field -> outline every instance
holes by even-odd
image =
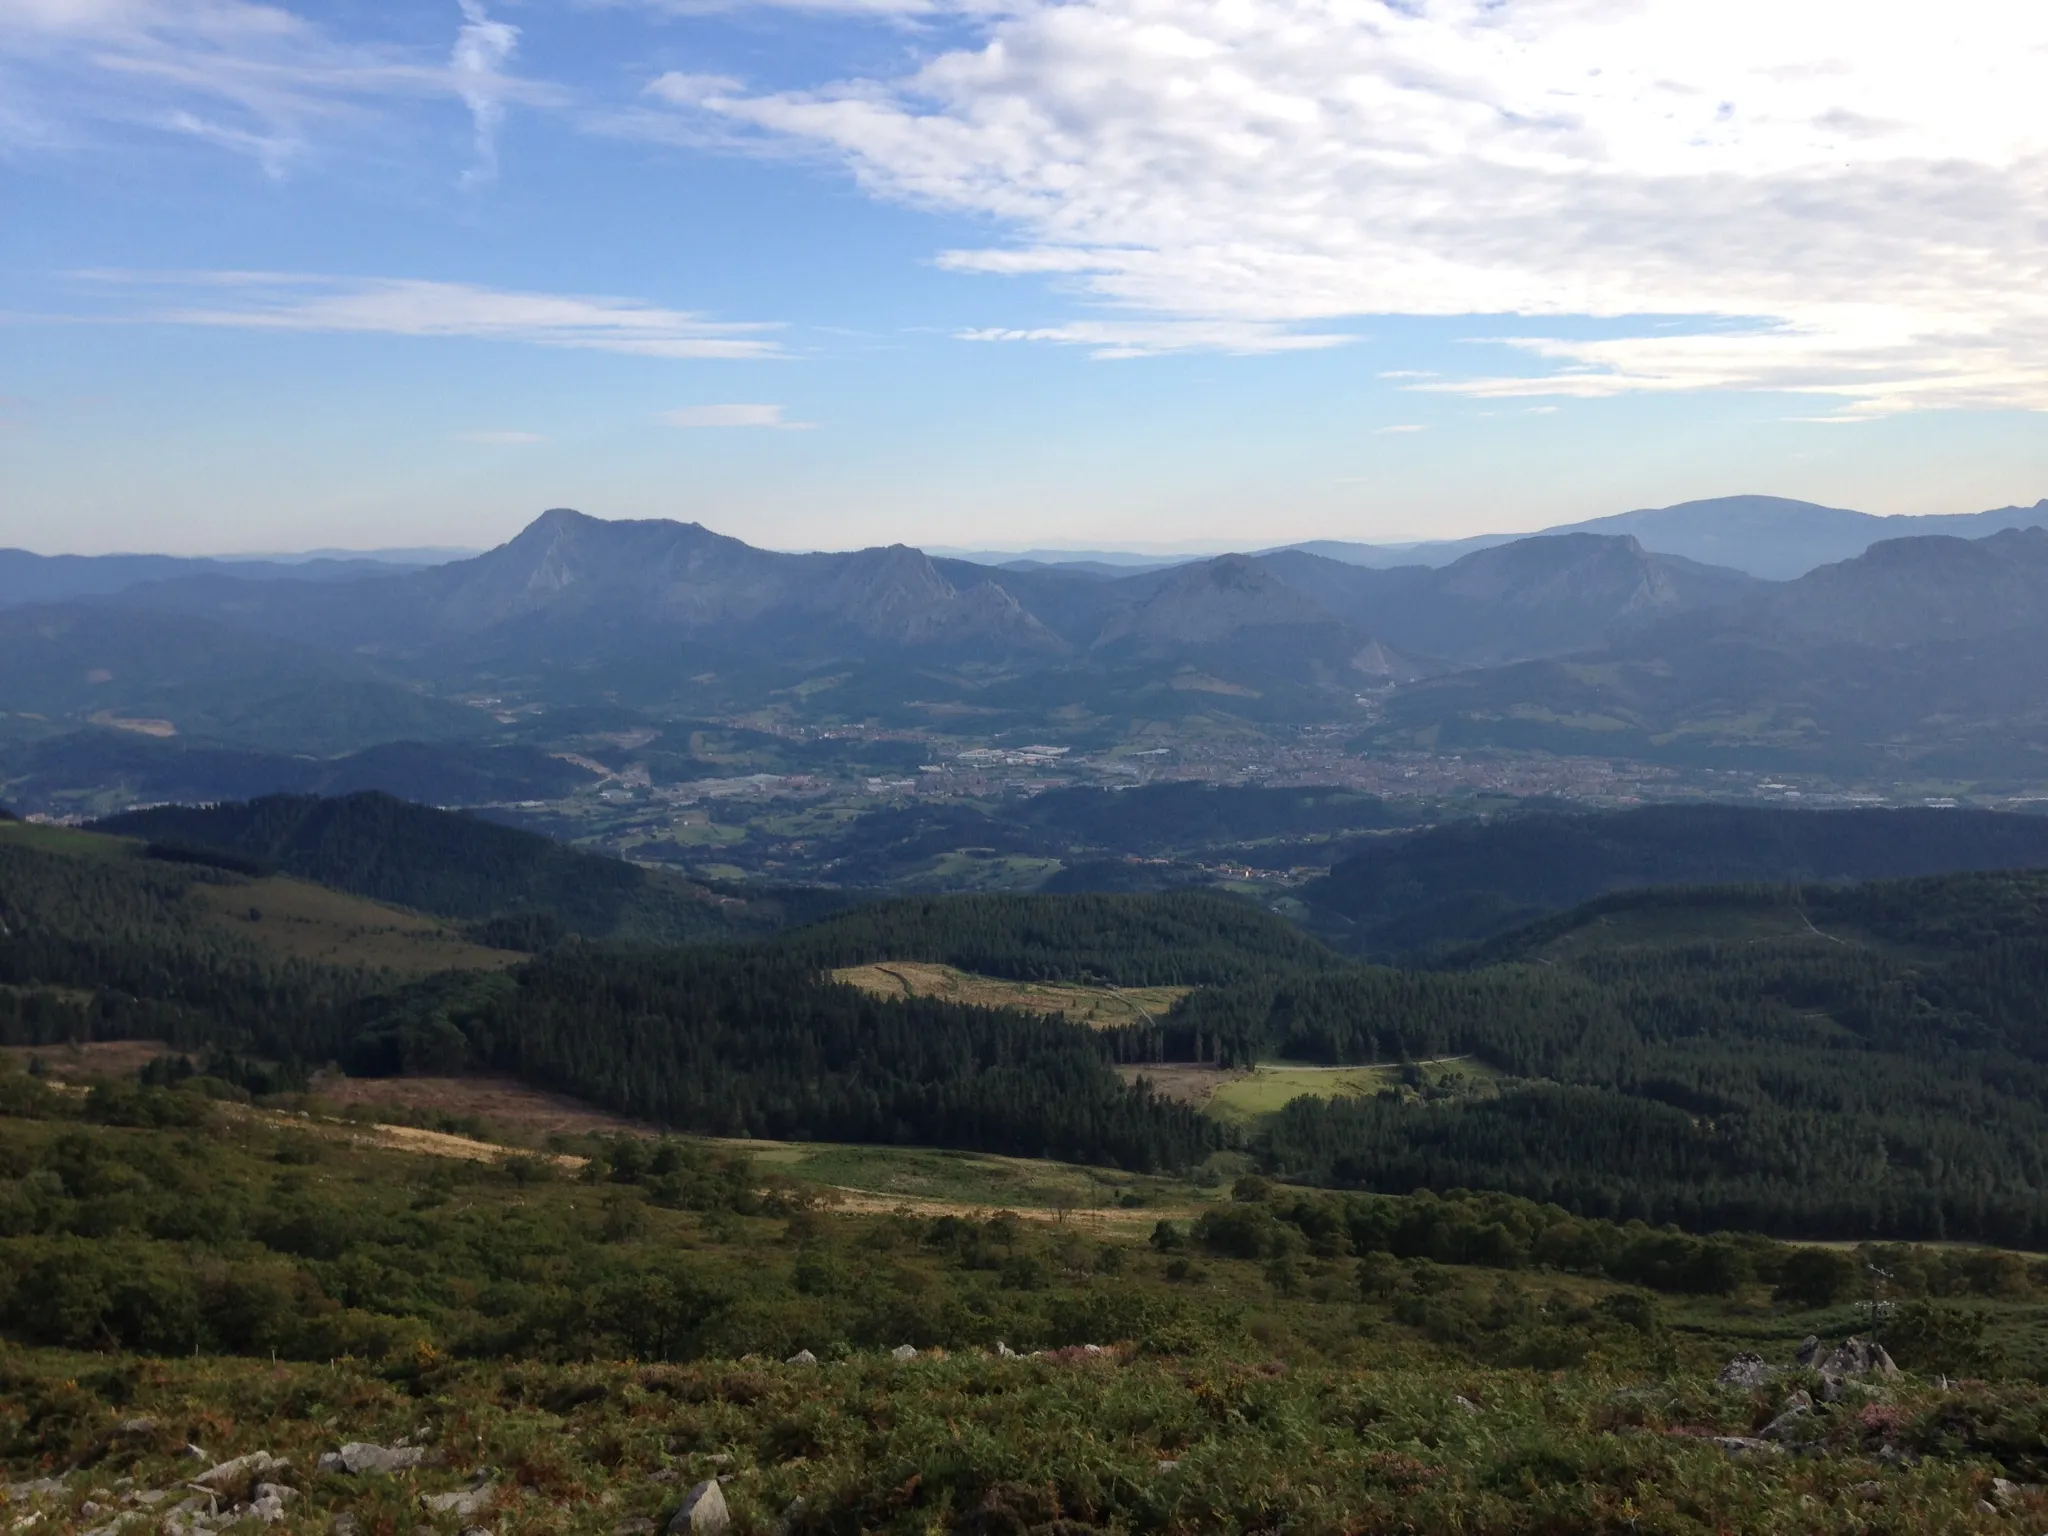
[[[1330,1098],[1368,1096],[1394,1083],[1396,1069],[1380,1065],[1328,1067],[1277,1063],[1256,1065],[1250,1072],[1232,1077],[1211,1095],[1206,1106],[1208,1113],[1229,1121],[1246,1122],[1278,1110],[1298,1097]]]
[[[195,886],[191,899],[208,913],[215,927],[233,931],[284,957],[328,964],[386,970],[403,975],[422,975],[454,969],[488,969],[518,963],[526,956],[473,944],[440,920],[288,877],[274,876],[228,884]]]
[[[1500,1075],[1486,1064],[1472,1057],[1448,1057],[1418,1063],[1329,1066],[1278,1062],[1260,1064],[1248,1069],[1228,1069],[1178,1063],[1126,1064],[1118,1069],[1127,1081],[1147,1080],[1163,1095],[1198,1106],[1217,1118],[1244,1126],[1303,1097],[1334,1098],[1368,1096],[1394,1087],[1423,1092],[1465,1094],[1488,1090]]]
[[[910,962],[890,962],[844,968],[833,972],[834,979],[883,997],[930,997],[980,1007],[1004,1007],[1057,1016],[1094,1027],[1109,1028],[1163,1016],[1192,989],[1183,987],[1105,987],[1058,983],[1029,983],[979,975],[945,965]]]
[[[579,1138],[597,1135],[654,1135],[655,1127],[600,1111],[579,1100],[533,1088],[509,1078],[493,1076],[451,1077],[351,1078],[333,1072],[320,1074],[310,1085],[309,1106],[344,1113],[352,1111],[382,1112],[424,1125],[460,1124],[509,1146],[543,1147],[560,1138]]]
[[[1108,1213],[1149,1225],[1163,1214],[1184,1214],[1200,1200],[1213,1200],[1216,1194],[1181,1181],[1091,1168],[1080,1165],[956,1152],[844,1145],[788,1145],[748,1144],[756,1160],[794,1178],[848,1191],[938,1201],[992,1211],[1002,1209]]]
[[[999,1209],[1098,1216],[1149,1223],[1168,1212],[1182,1214],[1217,1196],[1214,1187],[1065,1163],[919,1148],[690,1138],[693,1145],[744,1152],[763,1168],[819,1190],[842,1209],[943,1208],[991,1213]],[[421,1150],[467,1157],[501,1155],[506,1149],[545,1148],[572,1153],[589,1150],[601,1137],[655,1137],[657,1128],[592,1109],[581,1102],[499,1077],[348,1078],[329,1072],[315,1079],[308,1094],[284,1102],[313,1115],[313,1126],[332,1134],[362,1134],[326,1123],[337,1118],[377,1124],[388,1145],[404,1144],[390,1133],[417,1127],[429,1132],[453,1130],[460,1145],[421,1144]],[[129,1073],[164,1047],[141,1044],[43,1052],[53,1068],[77,1077],[88,1070]]]

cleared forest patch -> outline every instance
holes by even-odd
[[[946,965],[920,962],[886,962],[834,970],[833,979],[885,998],[926,997],[986,1008],[1007,1008],[1060,1017],[1096,1028],[1112,1028],[1162,1017],[1194,989],[1187,987],[1116,987],[1016,981],[977,974]]]

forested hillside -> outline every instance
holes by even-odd
[[[373,969],[315,964],[282,956],[226,923],[195,895],[205,889],[249,884],[245,877],[197,866],[142,859],[131,846],[110,839],[15,824],[0,845],[0,1044],[44,1044],[73,1039],[159,1039],[194,1050],[215,1044],[264,1042],[291,1056],[290,1043],[270,1037],[274,1020],[290,1019],[307,1040],[328,1035],[339,1012],[390,981]]]
[[[1128,986],[1219,984],[1277,972],[1311,972],[1341,964],[1339,957],[1291,925],[1242,898],[1204,891],[1134,895],[1096,894],[1057,896],[1000,894],[902,898],[860,906],[788,933],[776,941],[777,951],[812,967],[831,968],[889,960],[928,961],[1019,980],[1097,982]]]
[[[478,932],[495,943],[531,950],[568,934],[637,943],[671,943],[765,932],[783,920],[783,903],[772,896],[755,901],[722,898],[673,874],[647,869],[468,815],[408,803],[377,791],[336,797],[280,796],[209,806],[165,806],[118,815],[95,824],[97,830],[192,849],[217,849],[346,891],[481,925]]]
[[[915,999],[885,1001],[831,982],[807,955],[773,946],[604,947],[565,942],[516,971],[457,970],[415,981],[372,964],[313,964],[277,953],[262,925],[226,920],[208,894],[226,892],[229,914],[260,881],[216,864],[149,856],[144,846],[98,834],[27,828],[33,842],[0,842],[0,1044],[139,1039],[311,1065],[337,1060],[357,1074],[497,1069],[646,1119],[694,1131],[954,1146],[1146,1168],[1194,1163],[1225,1139],[1213,1122],[1122,1083],[1101,1036],[1064,1020]],[[1165,932],[1202,935],[1186,922]]]
[[[1912,877],[1974,870],[2048,868],[2048,817],[1977,810],[1885,809],[1810,811],[1723,805],[1662,805],[1606,814],[1551,810],[1459,821],[1374,839],[1303,890],[1317,930],[1345,949],[1375,958],[1411,958],[1497,932],[1617,889],[1654,886],[1824,882]]]
[[[1515,1078],[1494,1095],[1296,1101],[1267,1125],[1265,1150],[1274,1168],[1313,1181],[1386,1189],[1468,1186],[1506,1189],[1601,1214],[1818,1236],[1902,1235],[2048,1243],[2048,894],[2048,874],[1979,874],[1851,887],[1656,891],[1617,895],[1471,954],[1476,970],[1427,974],[1364,970],[1302,984],[1198,992],[1156,1044],[1168,1050],[1321,1050],[1330,1059],[1467,1054]]]
[[[758,940],[651,948],[556,937],[523,966],[486,951],[426,976],[374,962],[313,963],[257,917],[265,856],[332,868],[363,886],[402,879],[450,828],[521,857],[529,839],[456,816],[414,822],[373,799],[326,820],[250,806],[234,852],[17,825],[0,848],[0,1026],[11,1041],[142,1037],[371,1074],[498,1070],[678,1130],[948,1146],[1155,1168],[1184,1167],[1237,1144],[1289,1179],[1390,1192],[1449,1187],[1498,1188],[1591,1214],[1797,1236],[1971,1238],[2048,1245],[2048,873],[1980,873],[1868,884],[1661,889],[1618,893],[1460,953],[1442,970],[1398,970],[1349,962],[1250,902],[1214,893],[1067,897],[994,895],[881,901]],[[839,966],[927,962],[1020,982],[1192,988],[1163,1018],[1097,1031],[1060,1018],[923,997],[875,997],[829,979]],[[1268,1062],[1441,1064],[1387,1077],[1376,1097],[1299,1099],[1237,1128],[1125,1083],[1152,1063],[1228,1069]],[[427,893],[449,904],[481,897],[498,866],[479,856]],[[508,858],[507,881],[547,894],[556,873]]]

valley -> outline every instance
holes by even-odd
[[[95,596],[90,613],[0,609],[48,672],[0,725],[5,792],[39,820],[0,817],[0,1446],[28,1512],[83,1532],[171,1484],[173,1442],[294,1457],[290,1501],[222,1471],[180,1536],[273,1511],[280,1528],[649,1532],[716,1487],[737,1529],[999,1532],[1410,1529],[1453,1532],[1975,1529],[2033,1511],[2048,1355],[2047,816],[2035,814],[2023,689],[2034,541],[2014,532],[1934,554],[1938,578],[1902,594],[1889,545],[1797,579],[1756,580],[1598,533],[1502,544],[1429,567],[1329,570],[1299,551],[1106,576],[970,570],[905,549],[784,558],[676,524],[608,525],[556,514],[477,562],[350,579],[345,602],[282,577],[195,572]],[[2010,661],[1970,712],[1911,722],[1913,677],[1975,643]],[[404,1440],[402,1477],[365,1476],[321,1457]]]

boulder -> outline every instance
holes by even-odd
[[[494,1505],[496,1497],[495,1484],[484,1483],[472,1488],[422,1496],[422,1503],[429,1511],[439,1514],[451,1514],[464,1519],[489,1511]]]
[[[818,1358],[807,1348],[801,1350],[786,1360],[785,1364],[795,1366],[814,1366],[818,1364]]]
[[[386,1447],[371,1443],[349,1443],[342,1446],[338,1452],[324,1454],[319,1461],[319,1470],[354,1475],[378,1474],[389,1475],[417,1467],[426,1455],[424,1448],[413,1446]]]
[[[1830,1351],[1815,1350],[1811,1358],[1802,1362],[1826,1377],[1854,1378],[1869,1376],[1892,1378],[1899,1374],[1898,1368],[1882,1345],[1853,1336]]]
[[[264,1477],[274,1472],[289,1469],[289,1462],[272,1456],[266,1451],[259,1450],[218,1464],[192,1478],[192,1484],[214,1491],[218,1491],[247,1480]]]
[[[1989,1499],[2002,1511],[2010,1512],[2023,1496],[2040,1492],[2038,1485],[2020,1484],[2003,1477],[1995,1477],[1991,1481]]]
[[[1018,1353],[1012,1349],[1004,1342],[999,1340],[995,1347],[997,1357],[1003,1359],[1014,1359],[1019,1358]]]
[[[1791,1394],[1779,1413],[1760,1432],[1762,1439],[1781,1442],[1789,1438],[1798,1438],[1813,1413],[1813,1403],[1809,1394],[1801,1390]]]
[[[1717,1376],[1718,1385],[1747,1391],[1759,1389],[1767,1385],[1778,1372],[1759,1355],[1752,1353],[1742,1353],[1732,1358]]]
[[[898,1361],[907,1361],[917,1358],[918,1352],[916,1348],[907,1344],[899,1346],[891,1352],[893,1358]]]
[[[680,1507],[666,1529],[669,1536],[721,1536],[730,1528],[731,1519],[721,1488],[716,1480],[707,1480],[694,1486],[684,1498]]]

